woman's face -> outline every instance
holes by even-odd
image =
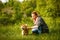
[[[34,14],[30,15],[32,16],[32,19],[36,19],[37,16]]]

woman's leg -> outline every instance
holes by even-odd
[[[38,30],[34,30],[33,29],[32,34],[39,34]]]

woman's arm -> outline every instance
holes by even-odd
[[[28,29],[35,29],[39,27],[36,25],[32,27],[28,27]]]
[[[33,29],[33,27],[28,27],[28,29]]]

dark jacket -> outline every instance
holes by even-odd
[[[49,33],[49,30],[47,25],[41,17],[37,17],[35,24],[36,25],[38,25],[38,30],[40,26],[42,33]]]

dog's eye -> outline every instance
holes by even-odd
[[[23,28],[22,28],[23,30],[25,29]]]

